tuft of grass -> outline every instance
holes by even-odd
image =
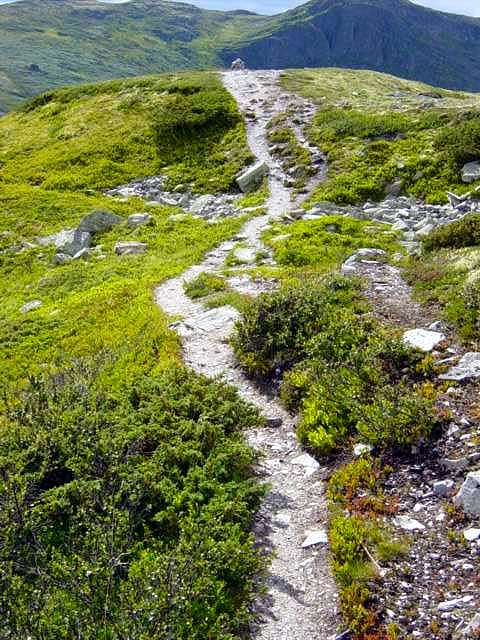
[[[227,284],[224,278],[213,274],[205,273],[201,273],[198,277],[191,281],[184,284],[184,289],[186,294],[193,299],[203,298],[212,294],[225,291],[227,288]]]

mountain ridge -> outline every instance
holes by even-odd
[[[227,11],[205,10],[188,4],[155,0],[132,0],[128,3],[110,4],[89,0],[22,0],[22,2],[0,5],[0,111],[9,110],[22,100],[43,91],[65,85],[184,69],[211,69],[228,66],[233,58],[241,56],[250,68],[340,67],[372,69],[453,89],[480,90],[480,72],[475,62],[480,55],[480,19],[444,13],[416,5],[406,0],[314,0],[276,16],[264,16],[243,11]]]

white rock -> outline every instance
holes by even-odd
[[[464,165],[462,169],[462,181],[466,183],[470,183],[480,179],[480,162],[476,161],[475,162],[471,162]]]
[[[371,452],[373,448],[370,444],[359,443],[354,446],[354,451],[353,449],[354,455],[355,457],[359,457],[363,455],[364,454],[369,453]]]
[[[134,228],[147,224],[151,221],[151,215],[147,213],[136,213],[129,216],[127,221],[129,227]]]
[[[444,497],[448,496],[456,484],[450,479],[446,479],[448,480],[438,481],[433,484],[433,493],[438,497]]]
[[[466,529],[463,533],[464,537],[467,541],[472,542],[478,540],[480,537],[480,529],[476,528],[468,528],[470,529]]]
[[[322,529],[323,530],[318,530],[310,531],[306,532],[307,537],[302,544],[302,548],[307,548],[321,544],[328,544],[328,536],[326,531]]]
[[[476,352],[467,352],[461,359],[457,365],[453,367],[446,373],[439,376],[440,381],[441,380],[462,382],[468,380],[475,379],[480,377],[480,353]]]
[[[260,185],[263,179],[269,172],[268,165],[264,162],[260,161],[239,175],[237,179],[237,184],[244,193],[252,191],[258,186]]]
[[[234,258],[239,262],[243,264],[252,264],[256,263],[257,253],[256,249],[240,247],[234,250]]]
[[[117,255],[133,255],[144,254],[147,250],[147,244],[139,242],[127,241],[123,241],[121,242],[117,242],[114,247],[114,250]]]
[[[398,515],[394,520],[395,525],[407,531],[420,531],[425,529],[427,527],[421,523],[419,521],[404,515]]]
[[[320,468],[320,464],[311,456],[308,454],[303,454],[298,456],[291,461],[291,465],[301,466],[305,469],[305,473],[306,477],[309,477],[315,473]]]
[[[455,505],[463,509],[467,513],[474,516],[480,516],[480,471],[472,472],[467,475],[466,479],[454,500]]]
[[[43,302],[39,300],[34,300],[30,302],[23,305],[20,309],[21,313],[25,314],[31,311],[35,310],[39,308],[43,305]]]
[[[403,341],[405,345],[418,349],[425,352],[430,352],[437,346],[446,339],[445,334],[439,332],[420,329],[414,329],[406,332],[403,336]]]

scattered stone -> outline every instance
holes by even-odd
[[[98,210],[100,211],[95,211],[89,214],[82,219],[78,227],[78,231],[93,234],[108,231],[117,225],[123,222],[123,218],[106,210]]]
[[[425,529],[427,527],[421,523],[419,521],[404,515],[398,515],[394,520],[395,525],[407,531],[420,531]]]
[[[147,224],[151,221],[152,217],[149,213],[136,213],[129,216],[127,223],[129,227],[134,228]]]
[[[450,479],[434,482],[433,487],[433,493],[438,497],[447,497],[452,491],[455,485],[454,481]]]
[[[307,536],[302,544],[302,548],[306,549],[307,548],[321,544],[328,544],[328,536],[326,530],[316,530],[314,531],[307,532]]]
[[[403,337],[403,341],[405,345],[418,349],[425,352],[430,352],[441,343],[446,340],[446,336],[442,333],[420,329],[414,329],[404,333]]]
[[[63,253],[58,253],[53,257],[52,262],[52,264],[56,266],[64,264],[72,260],[72,257],[67,254]]]
[[[310,477],[320,469],[320,465],[313,457],[308,454],[302,454],[291,461],[291,465],[301,466],[305,469],[305,473],[306,477]]]
[[[471,162],[464,165],[462,169],[462,181],[466,183],[471,183],[475,181],[480,179],[480,162],[476,161],[475,162]]]
[[[114,250],[117,255],[135,255],[144,254],[147,250],[147,244],[145,243],[130,241],[124,241],[122,242],[117,242],[114,247]]]
[[[269,416],[270,417],[266,417],[266,426],[269,428],[279,428],[283,425],[283,421],[281,417]]]
[[[452,611],[457,608],[459,608],[466,604],[468,604],[474,599],[473,596],[466,596],[454,599],[447,601],[441,602],[437,607],[438,612],[448,612]]]
[[[85,259],[87,259],[91,254],[90,249],[86,248],[83,248],[75,254],[72,258],[72,260]]]
[[[463,509],[467,513],[474,516],[480,516],[480,471],[472,472],[467,475],[466,479],[454,500],[455,505]]]
[[[43,302],[39,300],[34,300],[30,302],[23,305],[20,310],[23,314],[30,312],[39,308],[43,305]]]
[[[480,539],[480,529],[478,528],[468,528],[470,529],[466,529],[463,533],[464,537],[468,542],[472,542],[477,540]]]
[[[480,353],[476,352],[469,352],[462,357],[457,365],[449,369],[446,373],[439,376],[439,380],[462,382],[478,378],[480,377]]]
[[[373,448],[370,444],[359,443],[354,446],[353,452],[355,457],[359,457],[365,454],[367,454],[371,452]]]
[[[462,637],[467,638],[477,638],[480,634],[480,613],[477,613],[465,629],[461,632]]]
[[[246,170],[238,176],[236,181],[242,192],[247,193],[253,191],[262,183],[263,179],[269,172],[268,165],[264,162],[260,161]]]

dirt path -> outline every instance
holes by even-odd
[[[223,244],[206,256],[202,264],[192,267],[180,277],[166,282],[155,290],[155,300],[167,314],[183,318],[173,325],[182,339],[185,363],[197,372],[210,376],[218,376],[237,387],[242,396],[257,406],[269,421],[269,427],[247,433],[248,440],[263,456],[257,471],[260,479],[268,483],[270,490],[255,520],[254,529],[259,544],[265,552],[273,552],[264,596],[259,596],[255,605],[255,622],[252,626],[252,636],[257,640],[329,640],[335,638],[338,621],[336,588],[330,570],[328,549],[325,541],[303,548],[310,533],[319,540],[324,539],[328,514],[319,464],[303,452],[295,436],[295,423],[274,397],[269,397],[252,385],[237,366],[228,338],[239,315],[231,306],[208,310],[185,295],[183,285],[203,272],[215,272],[223,267],[228,254],[238,241],[256,251],[262,249],[261,234],[273,220],[298,205],[292,198],[290,190],[283,185],[287,177],[269,152],[265,127],[273,115],[294,106],[296,114],[307,118],[314,112],[310,104],[285,93],[277,86],[278,72],[236,72],[223,74],[225,86],[233,94],[242,110],[252,112],[256,116],[248,121],[248,140],[253,153],[268,164],[270,171],[270,195],[266,214],[249,221],[236,238]],[[321,178],[320,174],[312,179],[313,185]]]

